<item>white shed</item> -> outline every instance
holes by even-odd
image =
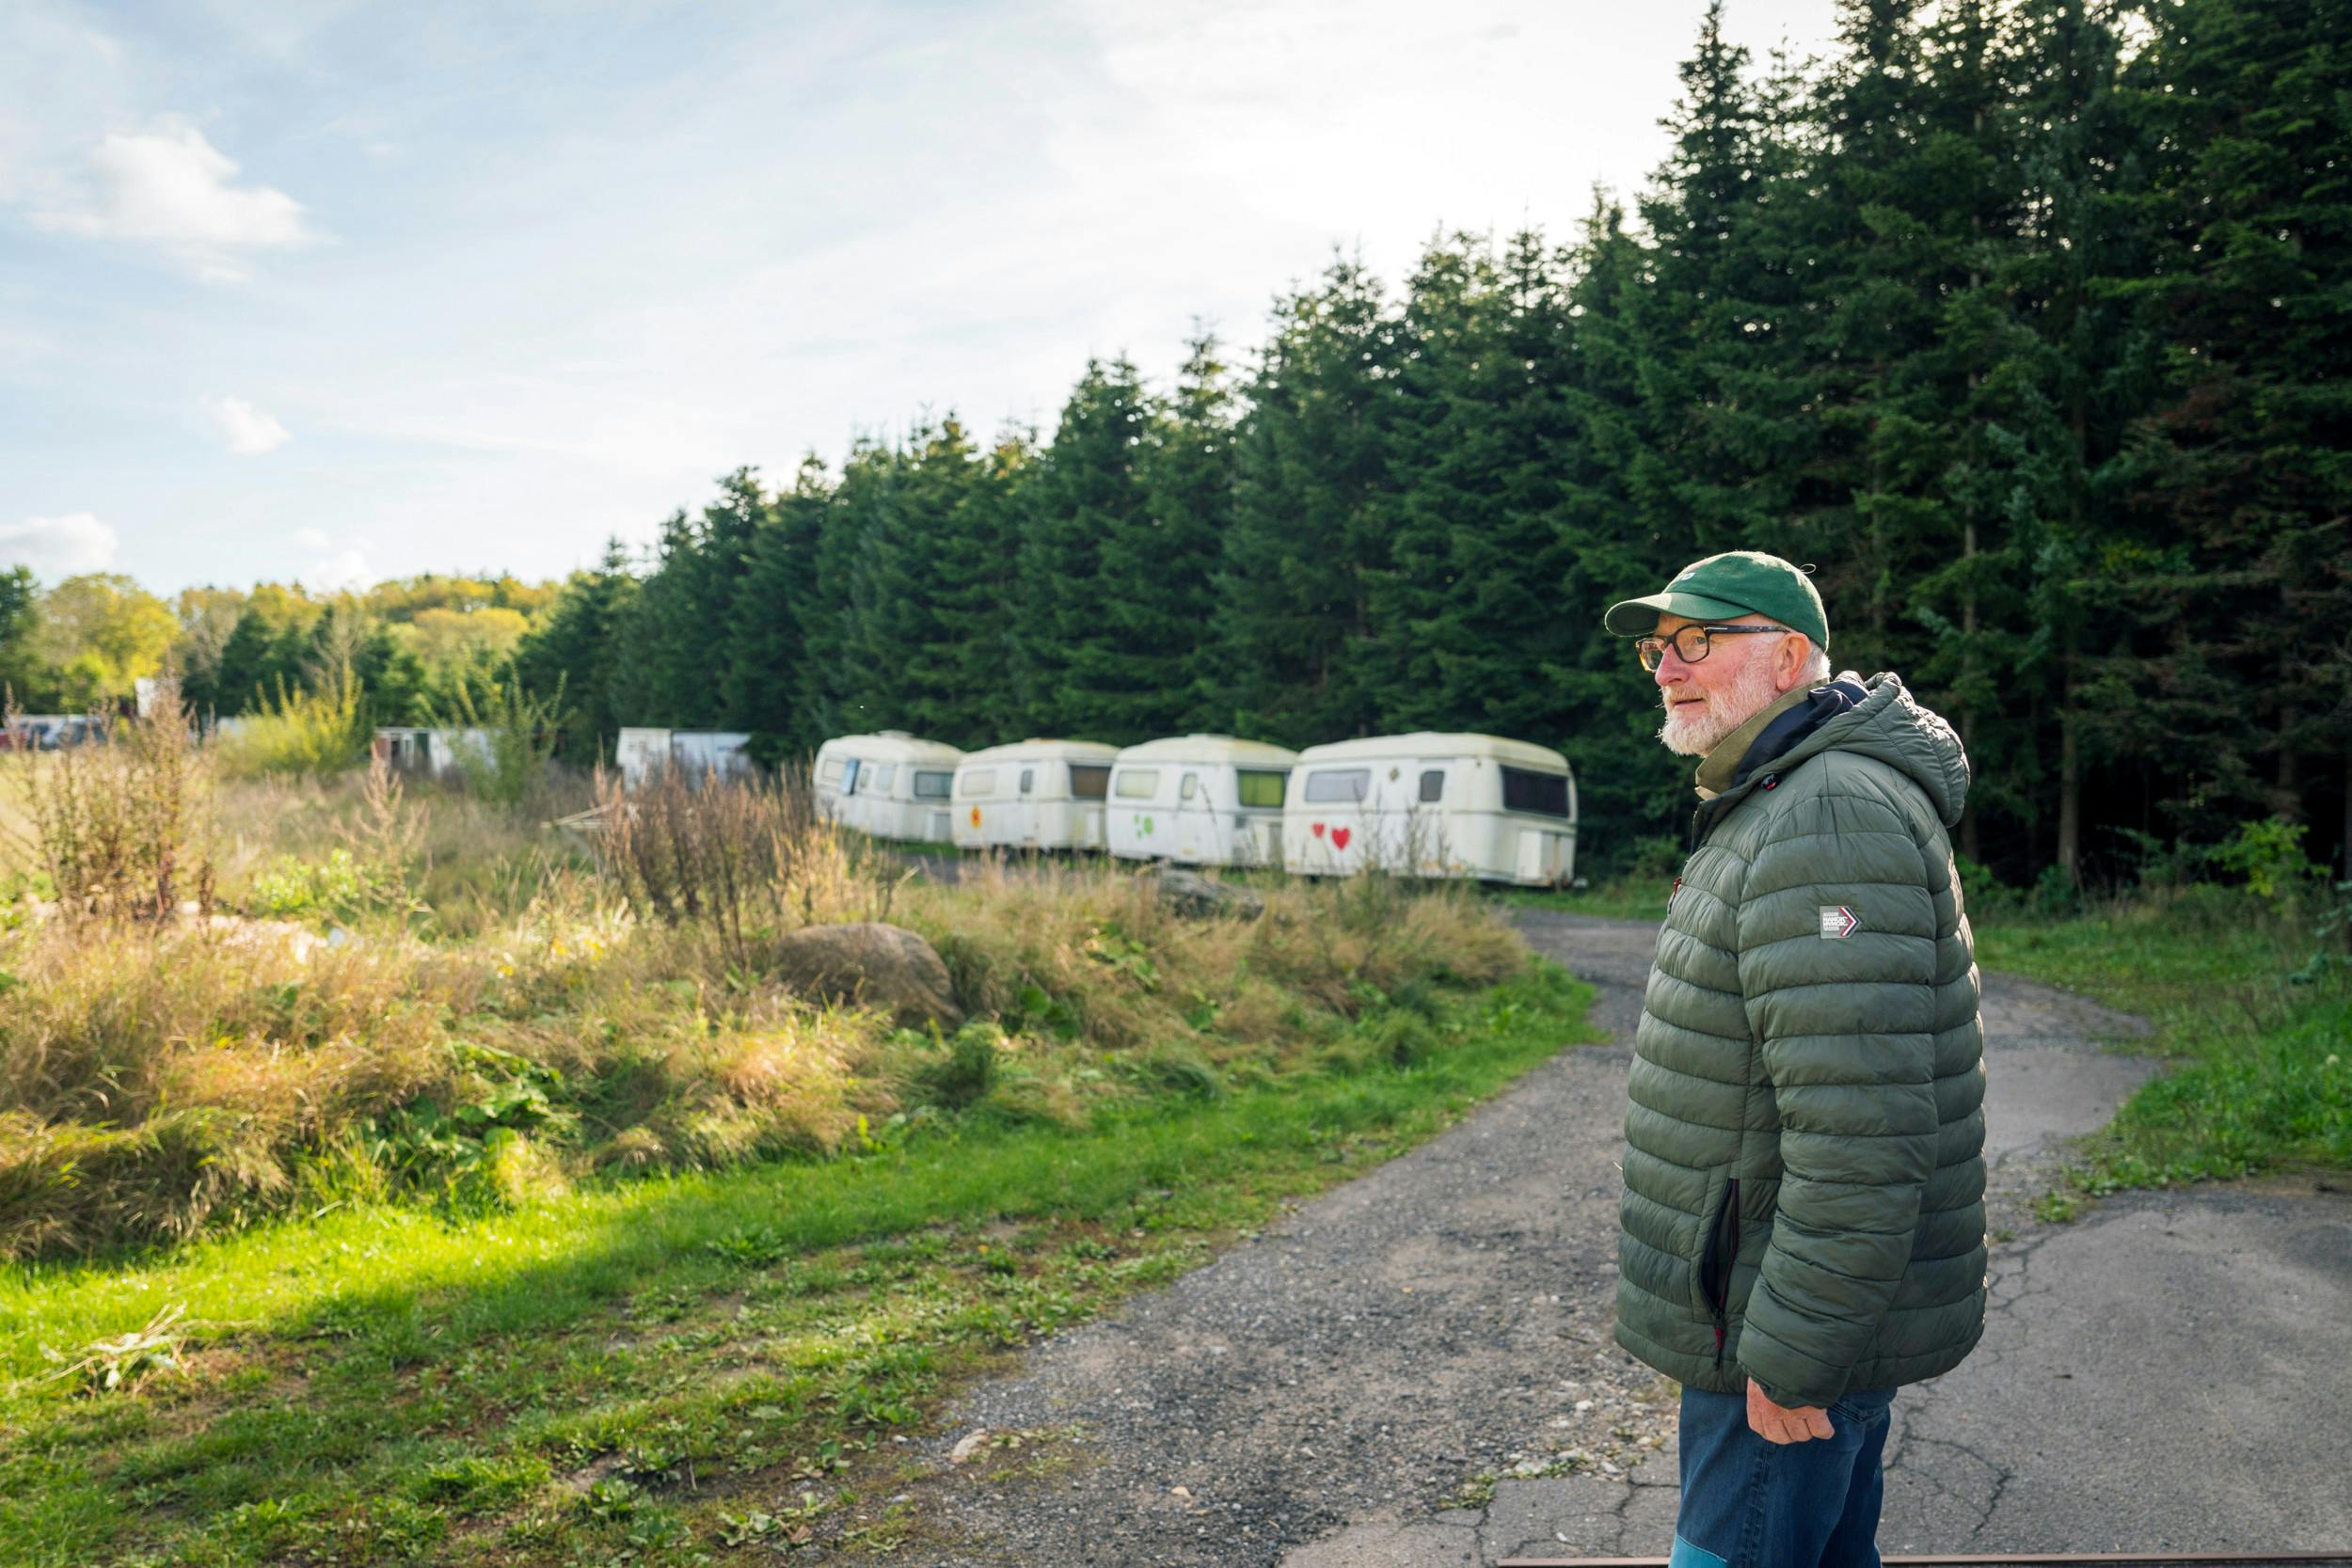
[[[1293,872],[1343,875],[1375,865],[1407,875],[1454,877],[1533,885],[1564,885],[1573,879],[1577,818],[1576,786],[1565,756],[1550,748],[1482,734],[1425,733],[1350,740],[1308,748],[1299,753],[1286,793],[1283,827],[1284,862]]]
[[[1106,830],[1112,854],[1126,858],[1216,865],[1280,864],[1285,783],[1299,753],[1281,747],[1218,735],[1196,734],[1150,741],[1122,750],[1117,757],[1106,813]]]
[[[623,727],[616,737],[615,759],[626,786],[636,787],[647,784],[667,768],[677,768],[690,782],[697,784],[708,774],[726,779],[749,773],[754,766],[747,749],[752,736],[744,732],[686,731],[649,727]]]
[[[641,727],[621,727],[616,737],[615,759],[625,786],[632,788],[645,784],[668,766],[672,731],[665,728]]]
[[[748,748],[752,736],[746,732],[673,731],[669,743],[670,765],[684,769],[696,783],[712,774],[723,780],[748,774],[754,769]]]
[[[813,784],[819,812],[844,825],[881,838],[942,844],[951,840],[950,801],[955,768],[965,754],[957,748],[894,730],[829,739],[820,746],[814,762]]]
[[[378,726],[373,737],[371,754],[394,768],[443,780],[462,777],[469,762],[478,768],[489,765],[492,740],[487,729],[408,726]],[[221,721],[219,733],[229,734],[228,725],[238,721]]]
[[[968,752],[956,768],[954,790],[953,843],[967,848],[1100,849],[1104,847],[1104,803],[1112,764],[1120,750],[1104,742],[1033,737]]]

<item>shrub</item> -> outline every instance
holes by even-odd
[[[806,777],[796,771],[781,772],[772,782],[711,776],[698,781],[676,769],[665,769],[651,784],[630,790],[614,775],[599,772],[595,784],[598,869],[642,919],[716,931],[734,962],[748,962],[751,940],[762,932],[840,918],[886,918],[895,883],[873,875],[871,863],[818,815]]]
[[[2310,860],[2301,847],[2307,825],[2277,816],[2242,824],[2211,853],[2216,865],[2243,877],[2249,891],[2281,913],[2290,913],[2318,892],[2324,881],[2324,867]]]
[[[264,917],[301,917],[323,915],[348,922],[371,913],[406,907],[405,887],[397,871],[357,859],[348,848],[337,847],[320,862],[307,862],[293,856],[278,856],[255,879],[246,906],[254,915]]]
[[[40,862],[66,915],[156,921],[177,917],[183,897],[194,898],[200,914],[209,914],[214,892],[211,773],[194,745],[190,724],[174,680],[159,681],[145,717],[114,724],[103,740],[49,752],[21,752],[23,792],[31,825],[31,852]]]
[[[262,709],[217,743],[222,767],[231,777],[247,778],[276,774],[326,778],[356,768],[370,752],[374,729],[366,712],[360,683],[346,665],[328,673],[316,689],[288,692],[281,676],[274,701],[264,698]]]
[[[547,700],[525,692],[517,679],[510,677],[485,705],[478,705],[469,689],[462,684],[455,690],[451,710],[434,721],[438,726],[473,733],[453,747],[458,770],[469,793],[507,808],[520,805],[540,787],[567,716],[562,707],[563,685]]]

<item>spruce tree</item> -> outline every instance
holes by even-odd
[[[1234,511],[1217,572],[1218,640],[1232,692],[1226,727],[1240,735],[1299,746],[1375,732],[1382,721],[1376,689],[1377,658],[1365,650],[1373,635],[1372,587],[1389,563],[1380,497],[1387,476],[1383,438],[1395,361],[1393,325],[1377,280],[1357,261],[1335,261],[1315,290],[1293,293],[1277,303],[1274,338],[1263,351],[1237,440]]]
[[[1198,728],[1207,700],[1226,686],[1207,636],[1216,608],[1214,578],[1232,506],[1232,396],[1219,346],[1212,335],[1200,331],[1190,341],[1174,392],[1151,405],[1137,471],[1144,506],[1104,538],[1102,559],[1104,608],[1113,640],[1104,682],[1104,734],[1130,743]]]
[[[1030,694],[1028,733],[1121,742],[1140,737],[1128,731],[1139,684],[1150,677],[1120,649],[1119,628],[1138,612],[1132,564],[1144,553],[1133,541],[1151,527],[1140,461],[1149,418],[1146,394],[1132,362],[1092,360],[1063,408],[1053,441],[1022,491],[1025,501],[1020,576],[1023,609],[1015,637]],[[1121,576],[1106,576],[1106,551]]]
[[[799,465],[791,489],[778,496],[751,540],[742,578],[730,608],[731,627],[726,646],[726,702],[732,720],[753,735],[753,754],[765,764],[809,754],[826,738],[817,719],[822,693],[806,648],[806,625],[821,609],[816,557],[824,517],[834,500],[824,462],[812,452]]]
[[[560,756],[568,763],[584,768],[611,758],[620,726],[640,722],[627,705],[625,673],[636,664],[629,640],[635,621],[631,608],[640,584],[631,572],[629,551],[619,539],[612,539],[596,568],[574,573],[558,591],[552,603],[515,650],[512,673],[524,690],[543,702],[561,702]]]
[[[949,531],[943,552],[956,566],[938,585],[934,610],[941,640],[942,679],[957,696],[955,719],[943,721],[936,737],[970,751],[1021,736],[1029,699],[1020,681],[1017,640],[1026,609],[1022,597],[1020,539],[1028,503],[1023,491],[1039,467],[1035,439],[1027,431],[1003,433],[973,467],[961,503],[947,520]]]

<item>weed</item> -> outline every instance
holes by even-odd
[[[526,692],[517,679],[510,676],[486,703],[478,703],[469,686],[461,682],[454,689],[451,710],[435,721],[458,737],[453,744],[458,772],[469,793],[497,805],[515,809],[538,793],[568,715],[563,707],[564,683],[560,676],[555,693],[544,699]]]
[[[326,779],[356,768],[368,754],[374,731],[359,682],[347,663],[326,673],[312,688],[290,692],[281,676],[274,697],[262,696],[258,712],[245,719],[236,730],[215,743],[222,768],[232,777],[246,779],[278,774]]]
[[[174,680],[161,679],[144,717],[114,724],[103,743],[67,748],[53,753],[19,750],[21,792],[31,821],[28,847],[65,917],[156,923],[178,919],[183,897],[193,897],[199,918],[209,918],[214,894],[212,771],[195,746],[190,721]]]
[[[70,1361],[51,1351],[50,1358],[64,1363],[52,1377],[68,1381],[82,1394],[100,1394],[135,1389],[157,1375],[178,1373],[183,1370],[181,1323],[186,1312],[183,1303],[162,1307],[143,1327],[119,1336],[97,1340],[85,1347],[77,1358]]]

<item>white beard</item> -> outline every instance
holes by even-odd
[[[1708,696],[1703,705],[1693,708],[1669,706],[1658,737],[1676,754],[1703,757],[1713,750],[1724,737],[1780,697],[1770,658],[1756,658],[1741,671],[1727,689]],[[1676,693],[1668,692],[1661,699],[1670,705]]]

